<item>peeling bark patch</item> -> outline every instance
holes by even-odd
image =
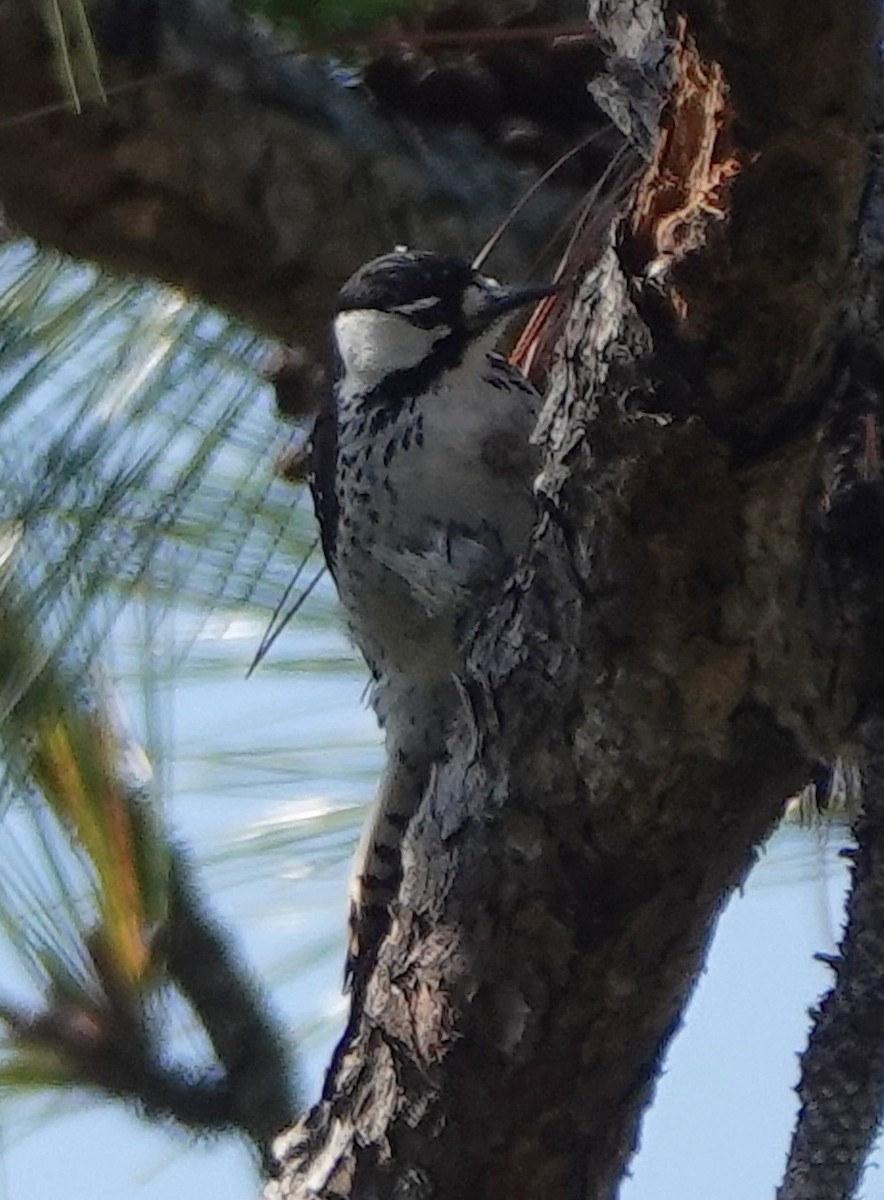
[[[455,980],[463,973],[463,964],[459,957],[459,940],[457,931],[441,923],[419,942],[419,954],[414,954],[414,939],[420,934],[407,923],[400,922],[391,929],[390,945],[382,953],[378,971],[372,979],[366,999],[366,1011],[400,1047],[407,1047],[410,1059],[425,1069],[443,1060],[457,1039],[456,1020],[457,1005],[453,1004],[450,992]]]
[[[731,135],[733,111],[728,102],[728,89],[720,63],[703,60],[683,15],[677,21],[677,49],[673,56],[674,82],[654,155],[638,188],[632,216],[633,249],[641,272],[660,268],[682,258],[705,244],[708,220],[723,220],[728,214],[727,184],[743,169]],[[686,316],[686,301],[674,291],[669,296],[678,316]]]

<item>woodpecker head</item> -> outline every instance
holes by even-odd
[[[474,347],[482,353],[491,348],[501,323],[516,310],[558,290],[556,285],[505,286],[483,275],[458,258],[431,252],[399,250],[368,262],[353,275],[340,292],[334,326],[334,336],[345,382],[352,392],[383,401],[419,392],[445,371],[457,367]]]

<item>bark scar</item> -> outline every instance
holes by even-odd
[[[661,119],[660,134],[653,156],[638,186],[632,214],[632,235],[634,260],[640,273],[657,275],[705,244],[710,221],[723,221],[729,213],[729,183],[744,170],[747,156],[737,148],[732,132],[734,113],[723,68],[716,60],[703,60],[684,14],[677,17],[673,63],[674,79],[667,107]],[[682,317],[687,315],[685,299],[672,289],[669,294],[676,313]]]

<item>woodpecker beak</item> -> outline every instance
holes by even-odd
[[[547,284],[521,285],[512,286],[498,285],[493,289],[485,292],[473,313],[467,315],[468,321],[477,331],[488,327],[507,316],[516,309],[524,307],[563,290],[565,284],[559,283]]]

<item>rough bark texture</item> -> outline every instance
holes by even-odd
[[[389,933],[332,1064],[321,1104],[280,1140],[272,1197],[610,1197],[624,1171],[666,1047],[681,1018],[720,908],[812,760],[832,755],[850,726],[881,703],[882,640],[871,638],[862,554],[847,546],[853,580],[846,606],[817,504],[826,430],[833,431],[865,385],[853,373],[858,311],[879,326],[877,295],[868,287],[857,304],[852,262],[866,153],[864,124],[875,44],[872,0],[809,0],[799,14],[783,0],[605,3],[590,8],[612,54],[609,84],[596,91],[623,128],[658,131],[629,215],[611,229],[603,255],[578,283],[554,364],[541,436],[548,454],[539,489],[543,513],[530,556],[474,637],[461,717],[404,846],[405,875]],[[394,132],[307,63],[257,71],[243,65],[242,26],[188,24],[196,8],[180,0],[178,26],[144,51],[150,63],[197,65],[187,80],[163,81],[77,123],[68,114],[0,128],[0,197],[22,226],[69,251],[180,282],[286,336],[296,311],[304,337],[319,336],[335,279],[395,238],[447,249],[478,241],[517,187],[514,169],[472,150],[471,135]],[[57,96],[38,22],[25,4],[0,1],[0,112],[15,113]],[[665,85],[670,95],[661,116],[652,98]],[[515,239],[514,263],[533,239]]]
[[[856,851],[845,851],[853,860],[845,930],[837,955],[827,959],[834,972],[834,984],[816,1012],[807,1049],[802,1056],[798,1093],[802,1105],[777,1200],[824,1200],[855,1195],[880,1124],[884,1085],[884,802],[884,764],[881,720],[873,719],[856,732],[863,750],[863,811],[855,825]],[[872,139],[860,229],[857,284],[847,310],[845,359],[851,366],[843,377],[832,425],[826,479],[832,506],[830,519],[839,547],[839,587],[842,613],[859,613],[860,642],[869,649],[876,666],[859,676],[859,714],[879,713],[881,688],[879,645],[884,587],[884,529],[882,518],[880,467],[876,461],[882,408],[880,381],[884,374],[884,342],[880,321],[884,248],[884,156],[884,79],[879,73],[875,135]]]
[[[829,960],[838,982],[815,1013],[810,1045],[802,1058],[802,1074],[798,1091],[802,1107],[778,1200],[822,1200],[854,1196],[880,1124],[884,1070],[884,934],[880,920],[884,909],[884,761],[880,758],[881,728],[874,730],[877,748],[865,766],[864,813],[856,826],[857,850],[852,852],[852,884],[845,930],[839,955]]]
[[[854,712],[853,635],[814,617],[821,581],[804,540],[821,465],[819,434],[832,388],[864,163],[863,119],[873,48],[873,7],[810,5],[797,29],[790,7],[736,2],[667,16],[673,88],[659,143],[630,215],[575,295],[541,430],[550,454],[540,486],[546,513],[527,564],[476,637],[462,720],[406,841],[404,882],[391,930],[329,1074],[322,1103],[278,1146],[284,1167],[271,1196],[611,1196],[622,1174],[665,1047],[677,1026],[724,898],[742,877],[786,794],[806,777],[809,756],[830,753]],[[622,53],[639,60],[662,27],[643,7],[631,24],[618,4],[609,30]]]

